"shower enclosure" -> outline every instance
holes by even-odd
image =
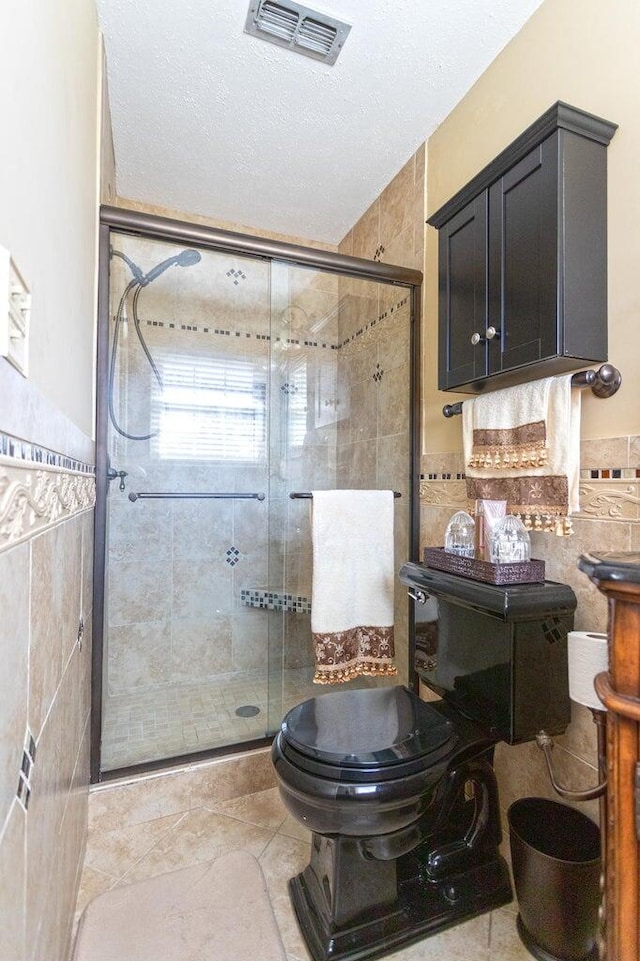
[[[395,567],[415,554],[415,438],[418,272],[112,208],[102,209],[98,371],[97,478],[94,637],[93,781],[132,769],[265,743],[291,705],[327,689],[312,685],[310,499],[309,492],[325,488],[392,489],[401,495],[395,499]],[[408,611],[404,592],[398,587],[395,606],[398,682],[409,682]],[[359,684],[383,684],[391,681],[363,678]]]

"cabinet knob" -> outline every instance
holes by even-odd
[[[479,343],[494,339],[501,332],[493,326],[489,326],[485,331],[484,336],[478,332],[473,333],[470,339],[473,346],[477,346]]]

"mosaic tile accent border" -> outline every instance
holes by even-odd
[[[8,434],[0,433],[0,456],[6,457],[38,465],[42,465],[91,475],[95,474],[95,467],[78,460],[20,439]]]
[[[337,345],[337,349],[341,349],[353,343],[373,329],[378,325],[392,316],[409,303],[409,296],[407,295],[399,301],[386,310],[375,319],[364,325],[343,341]]]
[[[150,320],[143,321],[149,327],[177,330],[228,337],[241,338],[265,342],[283,343],[289,346],[300,346],[332,350],[340,350],[356,341],[409,303],[408,295],[388,308],[375,319],[364,325],[343,341],[336,343],[315,340],[296,338],[282,338],[278,335],[274,338],[267,334],[259,334],[247,331],[238,331],[213,327],[209,325],[205,326]]]
[[[580,480],[631,479],[640,478],[640,467],[629,467],[627,468],[608,468],[580,469]]]
[[[461,480],[465,480],[466,475],[462,472],[455,473],[449,472],[436,472],[432,473],[428,473],[420,474],[420,482],[429,481],[440,481]]]
[[[300,595],[256,589],[241,589],[241,603],[254,608],[270,610],[280,610],[290,613],[311,613],[311,599]]]

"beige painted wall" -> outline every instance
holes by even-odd
[[[88,435],[93,432],[93,355],[95,311],[97,121],[99,54],[95,4],[90,0],[70,0],[64,3],[39,3],[34,0],[3,0],[0,13],[0,111],[3,132],[0,153],[0,244],[11,252],[32,293],[29,381]]]
[[[640,309],[637,227],[640,216],[640,98],[638,94],[638,50],[640,46],[640,5],[633,0],[546,0],[428,141],[428,215],[436,210],[553,103],[559,99],[620,125],[608,149],[609,360],[622,371],[623,386],[617,396],[603,403],[584,392],[582,439],[637,434],[640,428],[640,351],[637,339],[637,320]],[[424,452],[457,450],[461,447],[459,418],[448,421],[440,414],[442,405],[461,397],[436,391],[436,351],[425,354],[424,381]],[[437,341],[437,230],[428,227],[425,266],[426,302],[425,307],[426,343]]]

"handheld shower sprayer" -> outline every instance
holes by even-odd
[[[201,254],[196,249],[185,249],[178,254],[167,258],[149,270],[147,274],[144,274],[140,267],[136,264],[124,253],[111,247],[110,250],[111,256],[118,256],[127,264],[135,281],[142,287],[146,286],[159,276],[172,265],[181,266],[191,266],[197,264],[201,259]]]
[[[124,430],[117,421],[114,400],[114,385],[119,342],[120,327],[126,319],[126,299],[132,292],[132,310],[135,330],[141,347],[160,387],[162,388],[162,379],[143,335],[137,311],[137,301],[142,289],[152,282],[171,266],[191,266],[200,262],[201,254],[196,249],[184,249],[179,253],[164,260],[144,274],[140,267],[122,252],[110,247],[110,255],[120,257],[129,267],[133,279],[129,281],[120,299],[116,314],[109,368],[108,395],[109,414],[114,428],[122,436],[128,439],[138,441],[148,440],[157,433],[132,434]]]
[[[189,266],[197,264],[201,259],[200,253],[194,249],[185,249],[178,254],[168,258],[158,264],[139,280],[141,286],[146,286],[159,276],[172,265],[181,266]]]

